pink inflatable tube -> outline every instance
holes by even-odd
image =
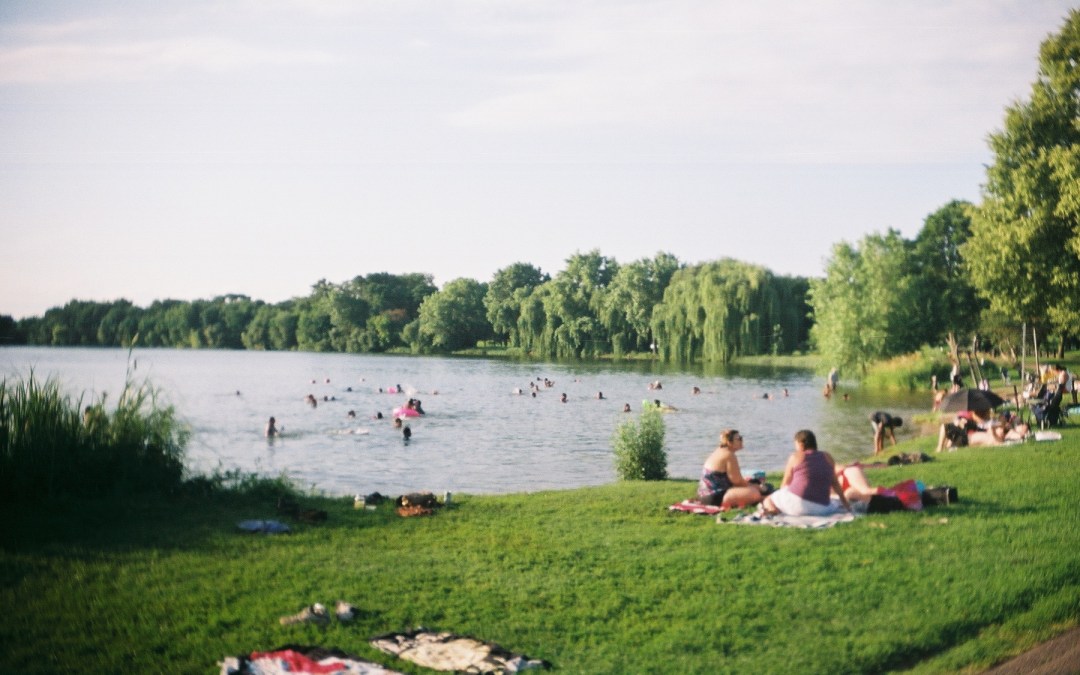
[[[396,408],[392,411],[393,417],[419,417],[420,413],[413,409],[401,406]]]

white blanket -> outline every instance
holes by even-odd
[[[720,517],[716,518],[718,523],[724,523],[748,525],[763,525],[775,527],[789,527],[807,529],[819,529],[828,528],[840,523],[851,522],[857,517],[852,513],[843,511],[827,516],[818,516],[764,515],[756,513],[750,514],[742,514],[730,520],[726,521]]]

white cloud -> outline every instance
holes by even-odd
[[[239,70],[260,66],[323,65],[331,63],[333,58],[324,52],[259,48],[234,40],[211,37],[190,37],[98,44],[59,42],[0,50],[0,83],[47,83],[103,80],[110,81],[141,79],[186,69],[215,73]]]
[[[872,159],[938,161],[983,148],[982,139],[1008,100],[1023,94],[1035,75],[1037,49],[1053,16],[1063,11],[1064,3],[1037,3],[1025,17],[1004,16],[1008,7],[970,0],[950,3],[779,2],[761,3],[642,2],[617,5],[586,3],[563,7],[559,15],[546,23],[512,25],[523,36],[502,56],[526,66],[504,80],[496,93],[449,115],[450,123],[470,128],[500,132],[573,127],[597,127],[653,130],[695,126],[703,141],[712,139],[737,152],[745,138],[758,158],[857,161]],[[1030,55],[1026,65],[1017,50]]]

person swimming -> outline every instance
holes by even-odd
[[[283,429],[278,429],[276,426],[276,422],[275,417],[271,416],[268,421],[265,431],[265,436],[268,438],[273,438],[279,435]]]

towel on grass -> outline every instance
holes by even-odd
[[[289,527],[283,523],[275,520],[246,520],[237,523],[237,528],[242,531],[252,533],[277,534],[290,532]]]
[[[530,669],[551,667],[548,662],[513,653],[497,645],[447,632],[436,633],[420,629],[415,631],[377,636],[370,641],[373,646],[382,651],[431,669],[467,673],[515,673]]]
[[[303,647],[289,645],[270,652],[253,652],[250,656],[228,657],[222,663],[220,675],[276,675],[288,673],[292,674],[347,675],[402,675],[399,672],[387,669],[379,664],[361,660],[338,650],[329,650],[316,647]]]
[[[714,515],[720,513],[723,509],[718,506],[705,505],[693,500],[684,500],[667,508],[671,511],[678,511],[706,515]]]
[[[775,527],[789,527],[807,529],[821,529],[828,528],[840,523],[850,522],[855,519],[855,515],[849,512],[843,511],[827,516],[795,516],[779,514],[770,516],[757,513],[739,515],[730,520],[726,521],[718,517],[716,522],[749,525],[763,525]]]
[[[1059,432],[1042,430],[1035,432],[1034,436],[1036,441],[1056,441],[1062,439],[1062,436]]]

